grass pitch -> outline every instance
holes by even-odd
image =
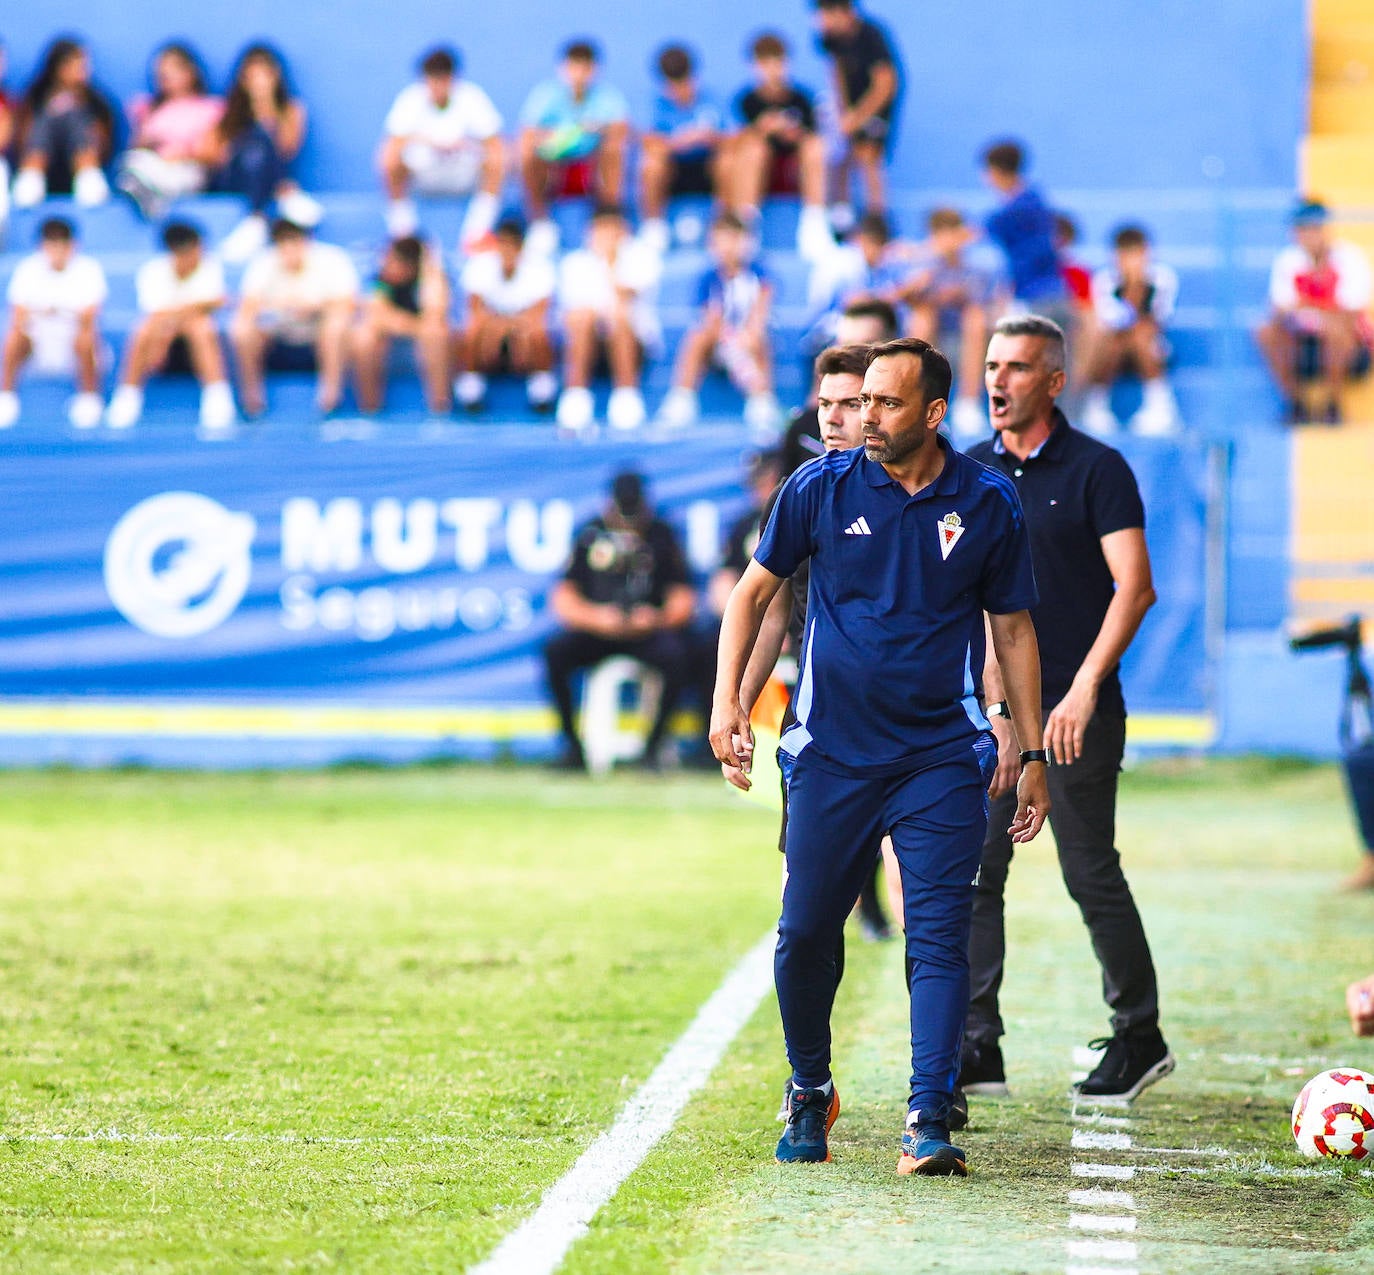
[[[609,1122],[736,960],[775,919],[779,866],[771,817],[706,779],[563,781],[528,771],[461,769],[262,776],[43,773],[5,776],[0,832],[0,1266],[7,1271],[454,1271],[485,1257]],[[853,941],[837,1016],[836,1072],[845,1104],[830,1166],[785,1170],[770,1161],[783,1064],[775,1008],[766,1002],[708,1086],[569,1255],[568,1272],[835,1270],[1063,1271],[1069,1241],[1093,1238],[1068,1229],[1072,1158],[1134,1165],[1140,1271],[1357,1271],[1374,1263],[1374,1178],[1348,1171],[1306,1176],[1286,1129],[1287,1110],[1304,1076],[1337,1063],[1374,1067],[1374,1047],[1349,1036],[1340,1005],[1343,983],[1374,966],[1374,900],[1332,893],[1354,855],[1354,837],[1334,770],[1253,763],[1149,766],[1124,780],[1120,840],[1160,966],[1166,1030],[1181,1067],[1134,1106],[1129,1133],[1142,1151],[1073,1153],[1067,1092],[1072,1048],[1106,1029],[1087,938],[1059,880],[1048,838],[1020,852],[1009,889],[1008,1060],[1013,1099],[975,1102],[968,1182],[899,1181],[893,1173],[907,1074],[899,950]]]

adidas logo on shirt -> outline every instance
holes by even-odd
[[[845,530],[845,535],[850,535],[867,536],[872,534],[871,529],[863,516],[861,516]]]

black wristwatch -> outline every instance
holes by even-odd
[[[1048,764],[1048,759],[1046,750],[1042,749],[1024,750],[1020,752],[1020,762],[1023,766],[1031,762],[1038,762],[1044,764]]]
[[[1000,717],[1009,721],[1011,716],[1007,701],[1003,700],[987,704],[986,713],[988,717]]]

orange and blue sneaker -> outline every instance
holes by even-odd
[[[786,1126],[776,1149],[776,1160],[781,1163],[820,1163],[829,1161],[828,1134],[840,1112],[840,1103],[837,1091],[832,1081],[828,1089],[791,1087],[788,1093]]]
[[[964,1150],[950,1144],[947,1126],[935,1124],[917,1125],[917,1112],[912,1112],[904,1131],[897,1171],[898,1175],[947,1176],[968,1176]]]

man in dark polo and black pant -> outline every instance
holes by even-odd
[[[1117,667],[1155,596],[1144,532],[1144,511],[1135,477],[1121,454],[1071,427],[1054,402],[1065,386],[1065,344],[1062,329],[1041,315],[1008,316],[996,324],[987,352],[985,378],[995,439],[973,446],[969,456],[1005,474],[1017,485],[1029,532],[1040,603],[1031,610],[1041,653],[1052,822],[1065,883],[1083,915],[1102,974],[1114,1035],[1093,1044],[1106,1049],[1100,1064],[1074,1091],[1085,1098],[1128,1101],[1174,1069],[1174,1059],[1159,1030],[1157,984],[1150,949],[1114,843],[1117,784],[1124,749],[1126,712]],[[983,685],[1001,757],[990,791],[993,804],[976,897],[970,946],[972,981],[960,1083],[966,1093],[1006,1093],[998,1002],[1004,959],[1003,891],[1013,851],[1006,829],[1014,812],[1018,749],[1002,700],[1000,671],[989,657]]]
[[[663,686],[657,713],[640,764],[654,766],[675,705],[692,669],[692,649],[687,631],[696,603],[684,554],[670,525],[654,516],[639,474],[625,471],[613,480],[608,508],[578,531],[568,569],[551,594],[551,608],[565,628],[548,639],[544,652],[549,687],[558,712],[564,745],[557,764],[564,769],[585,770],[583,748],[576,728],[572,681],[574,674],[618,654],[632,657],[661,673]]]

